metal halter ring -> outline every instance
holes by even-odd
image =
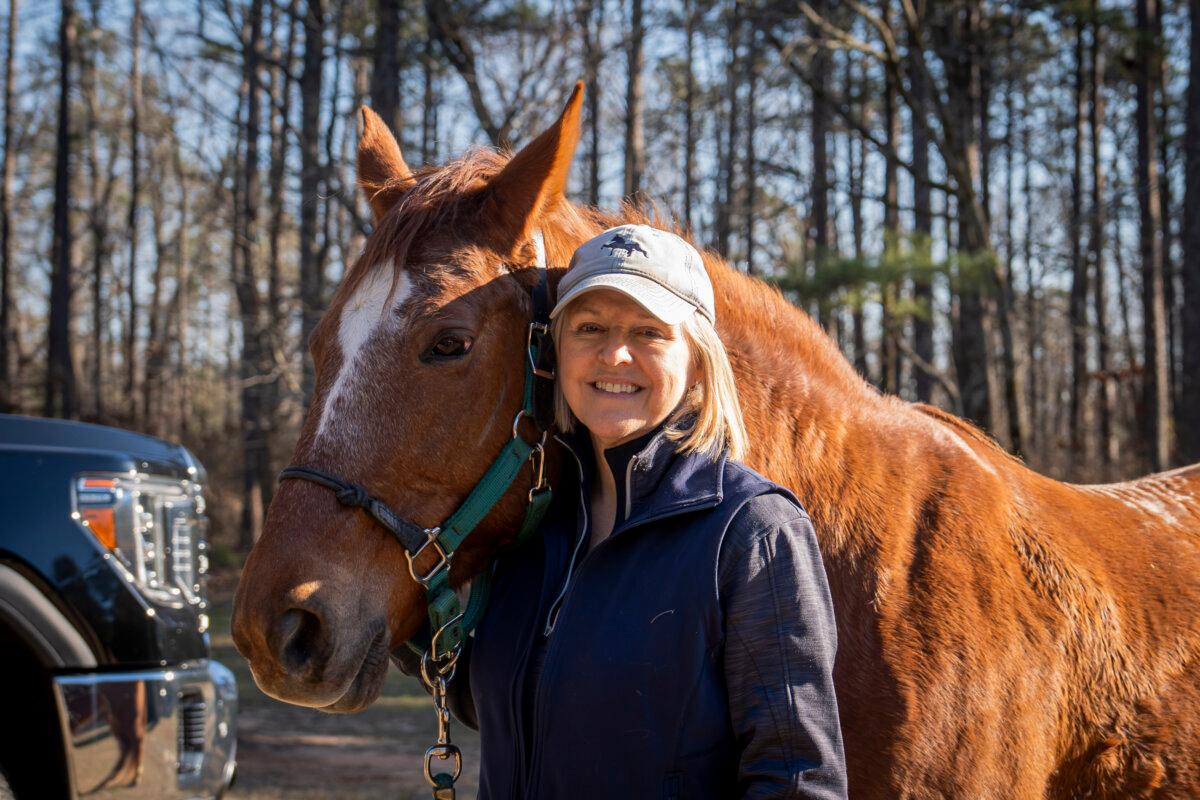
[[[460,749],[452,744],[446,743],[444,744],[435,744],[427,749],[424,760],[424,777],[429,784],[435,787],[439,785],[433,776],[432,760],[437,758],[443,761],[453,758],[455,762],[450,781],[452,785],[458,779],[462,770],[462,758]]]
[[[522,417],[528,417],[532,418],[531,414],[523,408],[519,410],[514,418],[512,428],[512,438],[515,439],[520,438],[519,425]]]
[[[430,651],[426,650],[422,655],[420,661],[420,677],[423,683],[430,692],[434,693],[439,682],[446,683],[453,679],[456,668],[458,653],[451,650],[450,656],[444,664],[433,659]],[[434,675],[429,674],[431,668]]]
[[[443,569],[448,568],[452,554],[447,554],[437,539],[441,532],[440,527],[424,529],[427,538],[425,543],[414,552],[406,553],[409,571],[414,580],[427,588],[435,576]],[[440,557],[438,561],[424,576],[417,576],[414,565],[416,560],[431,545]]]

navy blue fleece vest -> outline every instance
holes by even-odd
[[[557,604],[585,524],[586,507],[574,486],[555,487],[559,495],[539,538],[499,562],[490,609],[474,635],[469,679],[482,738],[481,799],[504,800],[508,798],[729,797],[734,792],[738,749],[732,733],[722,672],[723,628],[717,581],[718,557],[731,520],[752,496],[786,491],[740,465],[701,456],[678,456],[664,445],[633,469],[636,504],[630,518],[618,523],[610,537],[576,563],[569,589]],[[532,698],[526,698],[526,674],[537,636],[543,636],[553,607],[559,608]]]

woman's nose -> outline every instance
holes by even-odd
[[[600,357],[603,363],[610,366],[615,366],[627,363],[631,360],[631,355],[627,344],[623,339],[614,337],[606,340],[601,348]]]

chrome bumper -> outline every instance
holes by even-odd
[[[219,797],[232,780],[235,766],[237,691],[234,675],[219,662],[210,660],[155,670],[65,675],[54,678],[73,795],[91,798],[157,798],[185,800]]]

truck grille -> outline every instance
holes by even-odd
[[[205,748],[205,733],[207,705],[202,695],[197,692],[187,692],[180,695],[178,727],[178,770],[180,774],[190,774],[198,772],[202,767]]]

